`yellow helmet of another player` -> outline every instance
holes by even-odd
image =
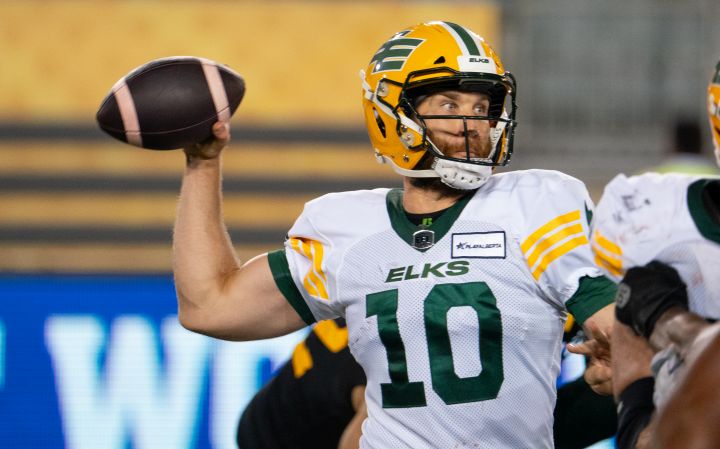
[[[476,188],[490,176],[493,167],[506,165],[512,153],[516,106],[515,102],[516,84],[512,73],[506,72],[499,57],[482,38],[465,27],[452,23],[439,21],[420,24],[396,34],[381,46],[361,75],[363,82],[363,107],[367,129],[378,160],[391,165],[397,173],[411,177],[440,177],[446,184],[459,189]],[[482,92],[490,96],[490,109],[487,116],[448,116],[448,118],[462,120],[466,128],[468,120],[486,120],[490,122],[492,151],[488,158],[453,158],[445,156],[429,138],[425,121],[415,110],[416,103],[427,94],[442,90],[452,90]],[[466,147],[470,143],[466,136]]]
[[[718,165],[720,166],[720,62],[718,62],[708,88],[708,103],[707,103],[709,119],[714,145],[715,154]]]

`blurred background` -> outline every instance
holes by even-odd
[[[212,341],[177,329],[171,269],[171,231],[184,159],[179,151],[155,152],[124,145],[99,132],[93,114],[113,84],[132,69],[155,58],[177,55],[203,56],[226,64],[243,75],[248,86],[245,98],[233,119],[233,141],[225,159],[225,218],[241,258],[279,247],[305,201],[328,191],[400,185],[397,175],[376,163],[362,122],[359,73],[380,44],[401,28],[426,20],[449,20],[464,24],[486,38],[518,80],[518,125],[511,169],[544,168],[564,171],[585,181],[596,201],[604,184],[620,171],[629,174],[662,164],[680,146],[692,147],[700,160],[711,164],[710,136],[705,115],[705,88],[720,53],[720,4],[715,0],[621,0],[389,1],[76,1],[0,0],[0,259],[0,446],[16,447],[121,448],[233,447],[234,423],[246,401],[304,334],[269,342],[231,344]]]

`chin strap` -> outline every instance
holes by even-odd
[[[405,169],[396,165],[392,159],[381,155],[376,155],[378,162],[390,164],[394,171],[403,176],[417,178],[440,178],[442,182],[450,187],[461,190],[470,190],[477,189],[488,180],[493,173],[493,167],[489,166],[483,166],[472,164],[435,158],[432,169],[418,170]]]
[[[435,158],[433,165],[433,169],[439,176],[443,183],[453,188],[463,190],[468,190],[477,189],[489,179],[492,174],[492,167],[472,164]]]
[[[492,153],[488,156],[491,158],[494,156],[498,149],[498,143],[502,137],[508,122],[502,121],[498,121],[495,127],[490,129],[490,136],[492,148]],[[508,115],[504,110],[501,115],[501,119],[507,119]]]

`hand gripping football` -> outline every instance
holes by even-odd
[[[118,81],[101,103],[96,119],[101,129],[118,140],[146,149],[167,150],[180,148],[211,138],[213,124],[219,120],[228,121],[239,105],[245,92],[244,79],[229,67],[204,58],[185,56],[179,56],[153,60],[135,69]]]

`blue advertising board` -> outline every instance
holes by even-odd
[[[157,275],[0,275],[0,448],[135,449],[236,449],[235,430],[241,412],[255,393],[290,356],[295,346],[307,333],[307,329],[281,338],[252,342],[224,342],[188,332],[177,321],[175,292],[171,274]],[[564,356],[559,385],[582,374],[584,363],[581,356]],[[610,441],[596,444],[593,448],[613,447]]]
[[[125,276],[118,275],[0,275],[0,441],[3,448],[128,449],[235,448],[235,425],[246,403],[277,367],[289,358],[295,345],[305,336],[306,330],[285,337],[254,342],[223,342],[189,332],[180,326],[177,319],[174,286],[170,275]]]

